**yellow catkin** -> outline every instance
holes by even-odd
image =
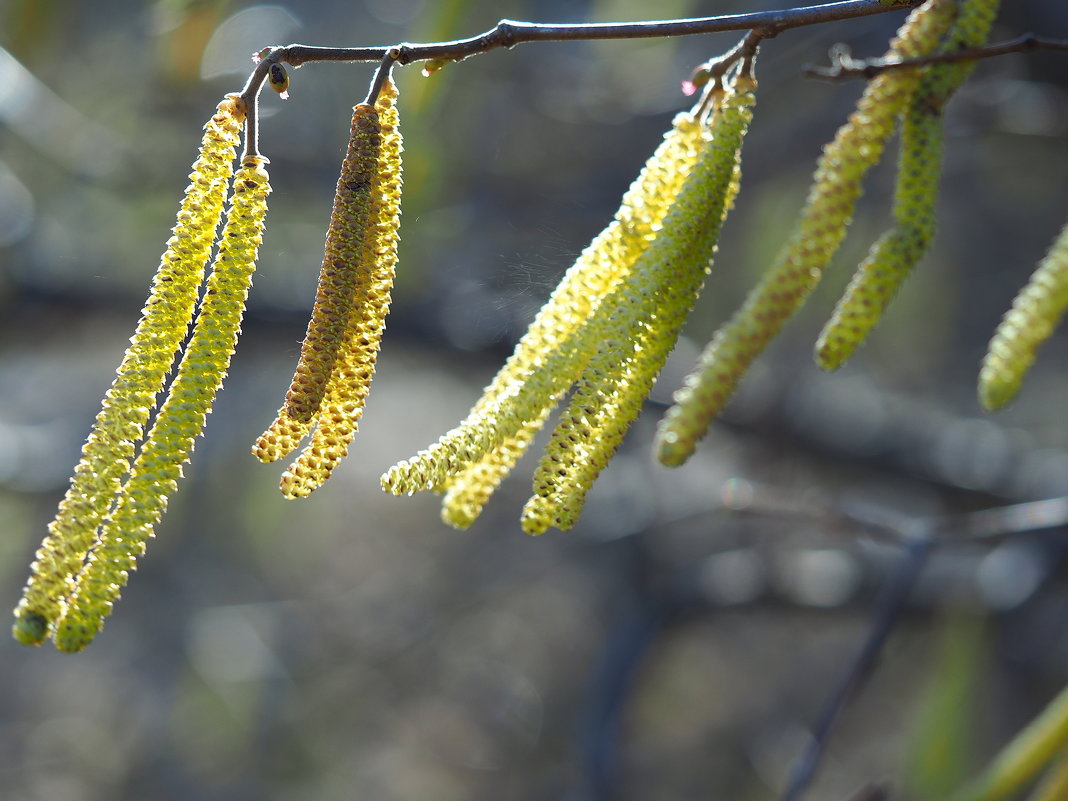
[[[275,419],[253,446],[252,453],[263,462],[273,462],[293,451],[312,428],[319,413],[325,392],[346,335],[349,319],[358,301],[361,281],[365,283],[371,247],[370,233],[374,224],[373,215],[377,207],[373,194],[376,190],[382,142],[380,114],[370,105],[360,104],[354,107],[349,141],[337,184],[314,306],[295,372],[283,406]]]
[[[979,399],[984,408],[992,411],[1001,408],[1016,396],[1041,344],[1048,339],[1068,308],[1068,224],[1066,224],[1027,283],[1014,300],[1011,308],[998,327],[989,345],[979,376]]]
[[[269,186],[264,157],[248,157],[234,176],[234,193],[193,331],[170,389],[116,503],[84,568],[53,635],[58,650],[81,651],[100,629],[158,523],[179,480],[229,366],[236,343],[264,225]]]
[[[740,171],[740,148],[752,116],[755,84],[749,76],[739,77],[714,114],[698,159],[674,200],[656,239],[639,259],[628,286],[613,294],[613,314],[602,335],[602,345],[581,376],[572,398],[553,433],[534,478],[534,494],[525,507],[521,520],[525,532],[539,534],[549,526],[569,529],[579,517],[588,490],[614,454],[640,409],[678,336],[709,271],[722,223],[737,191]]]
[[[745,372],[812,291],[842,241],[861,192],[862,177],[879,159],[901,111],[909,102],[921,77],[917,70],[905,69],[882,73],[869,82],[855,110],[824,149],[808,197],[794,231],[759,284],[750,293],[741,309],[719,330],[703,352],[696,367],[678,393],[666,418],[675,436],[672,442],[661,436],[658,457],[663,464],[676,467],[687,460],[712,421],[725,406]],[[931,0],[913,11],[892,42],[887,58],[909,58],[932,52],[956,15],[956,3],[951,0]]]
[[[613,221],[591,242],[568,271],[519,342],[515,350],[462,423],[412,459],[399,462],[382,477],[383,488],[397,495],[434,488],[448,490],[444,514],[451,525],[466,526],[472,521],[493,490],[526,449],[538,429],[597,348],[597,337],[589,325],[605,297],[617,287],[657,232],[673,198],[693,164],[702,138],[701,124],[691,114],[682,112],[624,196]]]
[[[818,339],[815,351],[816,363],[825,369],[836,369],[849,359],[879,321],[902,283],[926,251],[935,232],[935,220],[942,155],[942,113],[949,98],[971,74],[973,62],[936,65],[928,67],[903,118],[899,164],[893,210],[895,226],[878,240],[858,269]],[[980,46],[986,42],[998,7],[997,0],[967,0],[962,6],[952,30],[937,52],[944,53]]]
[[[83,449],[70,486],[32,567],[32,574],[15,613],[14,637],[26,644],[38,644],[47,636],[73,587],[73,581],[95,539],[99,525],[111,507],[167,373],[187,332],[221,215],[245,113],[244,104],[235,94],[222,99],[215,114],[205,126],[199,156],[193,165],[188,186],[139,323]]]
[[[547,407],[544,416],[524,423],[515,436],[505,440],[481,459],[465,469],[445,486],[441,514],[443,522],[455,528],[465,529],[475,521],[494,492],[519,459],[524,454],[550,411]]]
[[[1059,754],[1050,766],[1044,778],[1038,783],[1028,801],[1064,801],[1068,796],[1068,748]]]
[[[363,236],[352,309],[339,344],[339,354],[327,384],[324,400],[310,442],[281,478],[281,490],[287,498],[305,497],[328,480],[333,470],[346,455],[362,414],[373,376],[389,306],[396,265],[400,216],[402,143],[396,104],[397,92],[394,84],[388,80],[381,89],[375,106],[380,118],[381,144],[377,170],[374,175],[368,227]]]

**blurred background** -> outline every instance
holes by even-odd
[[[1068,59],[1053,55],[1009,56],[982,64],[949,108],[939,239],[868,345],[840,374],[821,375],[810,359],[811,344],[852,269],[886,225],[895,160],[876,169],[834,270],[764,360],[689,465],[670,472],[648,455],[654,421],[702,346],[768,264],[795,218],[820,149],[849,112],[862,87],[802,79],[800,69],[844,41],[861,57],[880,55],[902,12],[782,33],[759,57],[760,101],[745,151],[743,188],[702,301],[647,410],[598,484],[576,529],[529,539],[517,527],[535,458],[525,459],[469,532],[442,526],[435,497],[393,498],[378,490],[378,475],[459,421],[565,268],[605,222],[684,99],[678,87],[694,65],[734,45],[737,34],[650,41],[526,45],[473,58],[423,79],[415,66],[398,70],[406,164],[400,276],[375,385],[350,458],[312,499],[286,502],[275,488],[281,467],[259,465],[247,451],[282,402],[306,323],[351,108],[367,91],[370,65],[312,64],[292,72],[291,100],[263,94],[261,136],[274,187],[265,241],[238,354],[182,486],[106,629],[86,652],[73,656],[0,638],[0,796],[6,801],[383,799],[773,799],[868,628],[875,595],[902,552],[833,517],[839,507],[918,518],[1064,494],[1068,483],[1068,336],[1048,343],[1016,404],[995,418],[982,416],[973,392],[978,363],[993,329],[1067,217],[1068,199]],[[611,21],[769,10],[781,4],[764,1],[359,0],[263,5],[233,1],[0,0],[0,596],[11,608],[133,329],[206,121],[220,96],[243,85],[253,52],[267,44],[374,45],[470,36],[506,17],[536,21]],[[845,711],[811,797],[844,801],[861,783],[889,779],[901,798],[935,798],[976,768],[1066,682],[1068,601],[1064,529],[934,551],[870,683]],[[1068,12],[1058,0],[1006,3],[995,36],[1068,36]],[[740,497],[775,514],[737,514]]]

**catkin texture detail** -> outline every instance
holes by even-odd
[[[611,222],[585,249],[565,275],[517,345],[513,353],[478,400],[465,420],[427,449],[393,466],[382,478],[383,489],[398,495],[432,488],[447,492],[442,516],[451,525],[464,528],[473,521],[496,486],[523,453],[563,393],[572,385],[596,350],[602,301],[627,278],[634,264],[655,237],[677,191],[693,165],[703,136],[701,123],[690,113],[680,113],[621,201],[621,206]]]
[[[677,395],[667,417],[675,437],[661,436],[657,457],[667,466],[679,466],[687,460],[715,417],[720,413],[749,367],[808,297],[843,240],[867,171],[878,162],[900,113],[910,100],[921,77],[915,68],[884,72],[869,82],[853,113],[823,150],[805,205],[793,232],[758,285],[752,290],[740,310],[716,333]],[[951,0],[931,0],[913,11],[892,42],[886,58],[911,58],[932,52],[956,15],[956,3]]]
[[[359,271],[367,269],[375,192],[382,140],[379,112],[370,105],[360,104],[354,107],[350,137],[337,184],[314,305],[296,369],[283,406],[275,419],[253,446],[252,453],[263,462],[273,462],[293,451],[312,428],[318,416],[326,389],[343,344],[362,278]]]
[[[112,506],[166,376],[188,330],[223,208],[245,113],[244,103],[235,95],[229,95],[220,102],[215,114],[205,125],[199,155],[192,167],[190,180],[137,327],[83,449],[68,490],[31,567],[32,573],[15,613],[14,636],[25,645],[42,643],[63,609],[65,600],[73,590],[74,580],[96,538],[98,528]]]
[[[390,80],[383,85],[376,103],[381,139],[377,168],[373,176],[367,224],[357,257],[355,288],[345,329],[339,344],[339,352],[328,380],[320,411],[310,441],[282,476],[280,487],[286,498],[305,497],[328,480],[334,469],[346,455],[363,412],[373,376],[389,307],[396,267],[400,218],[402,141],[396,104],[397,90]]]
[[[942,158],[942,119],[944,107],[954,92],[966,81],[974,66],[972,62],[929,65],[903,117],[899,164],[893,209],[895,225],[878,240],[857,270],[818,339],[815,350],[816,363],[825,369],[835,370],[848,360],[877,324],[899,288],[928,248],[936,228],[936,209]],[[960,49],[980,46],[986,42],[998,5],[990,0],[969,0],[964,3],[951,31],[937,52],[946,53]]]
[[[522,512],[521,523],[526,533],[539,534],[551,526],[567,530],[577,521],[589,489],[619,447],[628,428],[639,415],[642,405],[677,338],[710,270],[722,224],[738,190],[740,175],[740,148],[752,117],[755,83],[749,76],[738,77],[714,113],[698,158],[666,215],[659,235],[640,258],[629,283],[614,294],[615,310],[603,333],[601,346],[582,374],[570,402],[555,429],[534,477],[534,493]]]
[[[991,411],[999,409],[1011,401],[1018,393],[1024,378],[1035,359],[1038,347],[1048,339],[1068,308],[1068,224],[1066,224],[1037,268],[1013,302],[1012,307],[998,327],[989,345],[979,374],[979,399],[984,408]]]
[[[165,400],[136,459],[114,509],[108,517],[55,630],[54,639],[59,651],[77,651],[85,648],[99,630],[158,523],[182,474],[182,465],[187,462],[228,369],[234,351],[264,225],[270,187],[263,157],[248,157],[235,175],[232,201],[191,337]]]

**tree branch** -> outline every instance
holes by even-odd
[[[816,66],[806,66],[803,71],[806,76],[830,80],[839,80],[853,78],[872,78],[883,72],[894,69],[926,66],[931,64],[983,59],[1013,53],[1022,53],[1040,51],[1055,51],[1068,52],[1068,40],[1052,39],[1025,34],[1013,39],[981,47],[964,49],[950,53],[935,54],[917,58],[892,61],[880,60],[853,60],[847,50],[840,46],[832,52],[832,64],[826,67]]]
[[[676,20],[646,21],[623,23],[594,23],[554,24],[501,20],[494,28],[476,36],[446,42],[417,44],[407,43],[396,45],[400,50],[399,64],[407,64],[416,61],[434,59],[458,60],[502,47],[510,48],[528,42],[605,40],[668,37],[730,31],[759,29],[761,38],[768,38],[791,28],[877,14],[917,5],[919,1],[890,4],[874,0],[840,0],[829,4],[769,11]],[[381,60],[390,47],[340,48],[315,47],[294,44],[282,48],[278,59],[294,66],[314,61],[360,61]]]
[[[296,67],[316,61],[381,61],[392,48],[399,50],[398,64],[429,60],[459,60],[502,47],[510,48],[525,42],[576,41],[665,37],[745,30],[756,30],[760,38],[771,38],[786,29],[878,14],[918,5],[919,0],[889,3],[878,0],[840,0],[826,4],[761,12],[686,19],[621,23],[550,24],[502,20],[493,28],[477,36],[445,42],[350,48],[319,47],[296,44],[265,49],[258,57],[258,63],[241,93],[248,104],[261,87],[271,63],[281,62]]]

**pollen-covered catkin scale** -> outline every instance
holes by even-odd
[[[400,219],[402,142],[396,105],[397,91],[392,81],[386,80],[375,103],[380,120],[381,141],[376,172],[373,177],[367,225],[357,257],[355,290],[351,299],[352,307],[339,346],[339,352],[329,379],[311,440],[282,476],[280,488],[287,498],[305,497],[324,483],[347,453],[357,428],[371,384],[390,303],[390,298],[397,262],[397,250]]]
[[[234,193],[193,331],[174,379],[113,510],[108,517],[54,632],[57,649],[74,652],[85,648],[99,630],[160,519],[200,433],[229,366],[236,342],[264,225],[269,186],[264,157],[247,157],[234,177]]]
[[[935,220],[942,155],[942,112],[950,97],[972,72],[973,62],[931,65],[927,68],[908,108],[903,115],[899,164],[893,210],[895,226],[879,239],[859,267],[819,337],[815,351],[817,364],[826,369],[836,369],[848,360],[878,322],[901,285],[926,251],[935,232]],[[998,5],[997,0],[965,0],[951,31],[937,52],[946,53],[960,49],[980,46],[986,42]]]
[[[659,439],[658,457],[664,465],[678,466],[687,460],[713,419],[721,412],[748,368],[808,297],[844,237],[866,173],[878,161],[898,115],[912,97],[921,75],[914,68],[884,72],[869,82],[855,110],[823,151],[806,202],[794,231],[758,285],[750,293],[741,309],[717,332],[675,398],[664,422],[671,425]],[[952,0],[931,0],[913,11],[892,42],[886,58],[911,58],[932,52],[956,15],[956,3]]]
[[[672,200],[695,161],[703,135],[700,123],[690,113],[680,113],[662,142],[624,196],[614,219],[586,248],[565,275],[517,345],[514,352],[478,400],[466,419],[431,447],[391,468],[382,478],[383,489],[398,495],[433,488],[447,491],[443,513],[448,524],[463,528],[472,522],[496,486],[525,450],[561,395],[569,388],[599,344],[589,325],[603,301],[623,279],[657,232]]]
[[[336,189],[314,306],[295,372],[283,406],[275,419],[253,446],[252,453],[263,462],[273,462],[292,452],[311,429],[318,414],[346,332],[361,277],[360,270],[365,268],[374,203],[372,198],[382,143],[381,125],[378,112],[371,105],[359,104],[354,108],[350,137]]]
[[[229,95],[221,101],[214,116],[205,125],[199,156],[192,169],[188,186],[139,323],[83,449],[70,486],[32,567],[32,574],[17,609],[14,636],[25,644],[41,643],[60,614],[100,524],[111,507],[168,371],[188,329],[223,207],[245,113],[244,104],[237,95]]]
[[[638,260],[629,282],[611,297],[616,307],[602,334],[601,347],[588,364],[552,436],[534,478],[534,495],[523,510],[522,523],[525,532],[541,533],[550,525],[567,530],[577,520],[590,487],[613,455],[640,409],[677,338],[708,274],[721,228],[738,189],[741,145],[753,113],[755,82],[746,74],[737,78],[713,115],[697,160],[673,201],[658,236]]]
[[[989,345],[979,376],[979,399],[984,408],[991,411],[1001,408],[1016,396],[1024,378],[1035,358],[1038,348],[1052,333],[1068,308],[1068,224],[1066,224],[1028,282],[1013,301],[1012,309],[1005,315]]]

